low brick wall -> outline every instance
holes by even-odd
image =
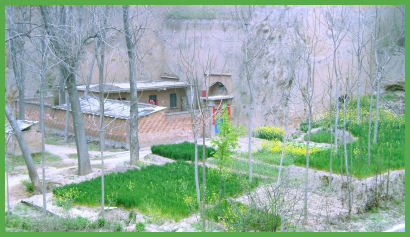
[[[140,118],[138,124],[139,138],[140,146],[149,146],[155,144],[172,143],[189,140],[193,139],[193,133],[190,113],[185,112],[171,113],[167,113],[163,110]],[[129,148],[129,120],[123,119],[105,117],[105,134],[106,144],[118,147],[121,146]],[[45,105],[45,124],[48,131],[59,134],[63,134],[65,127],[66,110],[52,108],[50,105]],[[98,141],[99,137],[99,115],[83,114],[84,124],[89,140]],[[26,119],[31,120],[39,120],[39,104],[36,102],[26,102],[25,111]],[[69,114],[69,133],[73,135],[73,128],[71,114]]]

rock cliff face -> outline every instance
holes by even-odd
[[[159,80],[162,74],[176,75],[181,80],[187,80],[180,55],[192,55],[194,51],[196,56],[187,60],[195,60],[197,76],[203,79],[205,70],[204,65],[211,59],[210,73],[228,73],[232,75],[232,93],[234,97],[232,101],[232,115],[234,123],[246,125],[249,114],[249,93],[244,72],[244,32],[240,21],[235,14],[235,6],[152,6],[151,17],[141,42],[140,53],[144,63],[137,65],[140,80]],[[284,96],[288,85],[289,71],[288,66],[293,63],[286,59],[290,55],[283,50],[293,39],[291,35],[294,19],[312,16],[312,8],[304,6],[287,7],[283,6],[257,6],[250,24],[251,31],[248,41],[254,54],[264,42],[268,47],[255,59],[254,72],[252,78],[255,94],[254,126],[263,125],[283,125]],[[313,105],[314,115],[324,111],[329,106],[329,93],[334,94],[334,80],[332,62],[332,49],[328,31],[323,23],[325,7],[315,7],[318,17],[323,21],[318,26],[318,45],[314,59],[315,63],[314,101]],[[106,83],[128,81],[128,63],[124,37],[120,32],[114,31],[109,34],[106,50]],[[398,48],[386,69],[386,76],[382,79],[383,87],[390,84],[404,84],[404,49],[398,41]],[[352,53],[352,36],[349,32],[339,49],[338,54],[343,80],[348,77],[348,71],[355,71],[356,63]],[[290,125],[295,127],[298,123],[306,118],[306,110],[295,80],[290,102]],[[94,43],[89,43],[78,71],[78,84],[85,84],[94,50]],[[118,29],[122,29],[122,7],[114,7],[111,13],[109,22]],[[370,93],[370,74],[362,73],[362,93]],[[299,60],[294,66],[298,72],[299,79],[305,76],[306,66]],[[313,33],[312,24],[304,24],[299,27],[306,32]],[[98,83],[97,67],[93,66],[92,83]],[[35,96],[35,87],[26,93]],[[330,81],[333,81],[333,89],[329,90]],[[356,84],[352,83],[354,93],[356,93]],[[343,85],[340,95],[345,94]],[[136,7],[131,7],[131,12],[136,11]],[[38,78],[27,76],[34,80]],[[269,40],[262,40],[266,36]],[[358,10],[353,8],[352,12]],[[353,74],[353,78],[358,76]]]

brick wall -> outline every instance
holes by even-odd
[[[166,113],[166,109],[140,118],[138,126],[139,130],[139,138],[140,146],[149,146],[155,144],[172,143],[189,140],[193,140],[193,134],[190,113],[186,112],[172,113]],[[129,121],[124,119],[117,119],[109,117],[105,117],[105,138],[108,139],[107,144],[114,144],[128,147],[129,135]],[[59,131],[58,133],[62,133],[65,128],[66,110],[55,109],[50,106],[45,106],[45,124],[48,130]],[[83,114],[84,123],[86,130],[86,134],[93,140],[98,141],[99,135],[99,115]],[[39,104],[30,102],[26,104],[25,112],[27,120],[39,120]],[[73,133],[71,114],[69,114],[69,131]]]

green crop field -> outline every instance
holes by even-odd
[[[196,197],[194,175],[194,166],[182,161],[178,161],[160,166],[153,165],[145,167],[140,170],[132,170],[122,173],[113,173],[105,176],[105,204],[112,206],[121,206],[127,208],[136,208],[143,213],[158,215],[165,218],[177,220],[187,216],[199,210],[196,201]],[[99,205],[101,200],[101,178],[99,177],[76,184],[72,184],[53,189],[53,193],[57,199],[71,199],[74,204],[79,204],[93,206]],[[225,197],[231,197],[239,194],[244,191],[248,179],[247,175],[241,175],[233,173],[228,173],[223,186],[223,190]],[[218,190],[219,174],[216,169],[207,168],[206,173],[206,198],[209,203],[215,203],[218,199]],[[250,187],[255,188],[260,180],[255,178]],[[199,169],[199,176],[202,177],[202,169]]]
[[[193,161],[195,155],[194,151],[195,147],[194,143],[184,142],[176,144],[164,144],[151,146],[151,152],[154,154],[176,160],[184,160]],[[206,158],[211,157],[215,152],[216,151],[212,148],[206,146]],[[198,145],[198,158],[202,158],[203,151],[201,145]]]

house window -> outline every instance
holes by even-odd
[[[177,106],[177,97],[175,93],[171,94],[170,95],[170,108],[176,108]]]
[[[154,105],[158,105],[157,100],[157,96],[155,95],[150,95],[149,98],[148,103]]]

